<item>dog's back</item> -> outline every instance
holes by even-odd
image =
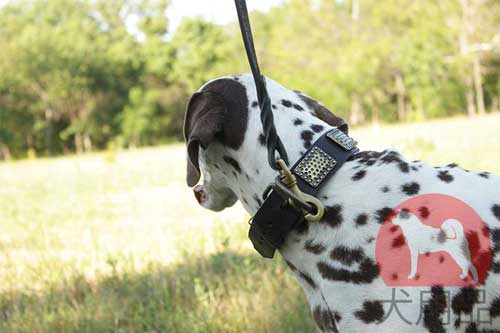
[[[328,207],[334,207],[344,222],[328,235],[322,227],[311,237],[315,244],[335,244],[335,248],[317,261],[320,273],[312,278],[330,280],[324,291],[334,299],[339,313],[346,313],[344,324],[347,331],[362,331],[359,326],[386,332],[407,331],[421,332],[423,328],[436,332],[448,330],[500,329],[500,176],[488,173],[468,171],[453,164],[436,168],[421,162],[410,162],[394,151],[362,152],[340,171],[333,182],[324,190],[324,194],[335,193],[334,198],[325,200]],[[472,278],[459,286],[446,285],[447,274],[453,274],[447,269],[456,263],[450,264],[441,252],[424,254],[420,260],[433,262],[426,271],[420,270],[414,285],[405,277],[409,274],[391,273],[387,279],[394,287],[387,286],[387,281],[379,277],[360,282],[354,276],[373,276],[368,265],[363,266],[363,260],[359,261],[357,267],[344,258],[355,255],[360,258],[370,258],[383,270],[385,262],[380,262],[379,243],[386,222],[390,225],[391,212],[406,202],[411,206],[416,216],[400,226],[406,235],[392,234],[389,226],[390,247],[394,250],[406,248],[409,237],[421,238],[419,232],[434,234],[443,232],[445,238],[454,236],[452,232],[464,234],[454,222],[448,221],[447,212],[461,217],[454,219],[463,223],[465,234],[469,232],[470,246],[474,253],[473,262],[485,270],[483,284],[474,284]],[[407,314],[410,324],[391,308],[394,292],[401,313]],[[426,278],[426,274],[429,280],[438,281],[443,276],[443,286],[418,284]],[[436,205],[428,195],[439,195],[443,198],[451,198],[448,205],[446,200]],[[476,222],[483,223],[481,228],[470,226],[471,211],[477,214]],[[365,318],[365,314],[374,315],[374,308],[380,306],[381,317]],[[359,301],[358,310],[349,314],[355,298]],[[368,216],[363,224],[355,223],[364,215]],[[434,217],[438,217],[434,226],[428,224]],[[385,251],[386,256],[390,262],[391,253]],[[340,247],[346,255],[338,255]],[[491,262],[487,261],[490,250]],[[403,266],[400,262],[395,268]]]

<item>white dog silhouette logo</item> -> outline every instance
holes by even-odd
[[[400,227],[405,238],[410,251],[411,269],[407,279],[414,279],[417,273],[418,261],[419,255],[423,254],[443,251],[449,254],[461,269],[460,279],[465,280],[470,270],[474,283],[478,283],[478,273],[471,260],[469,245],[464,233],[462,224],[457,219],[448,219],[443,222],[439,228],[436,228],[422,223],[418,217],[406,210],[400,210],[397,215],[392,219],[392,223]]]

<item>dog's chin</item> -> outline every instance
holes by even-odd
[[[219,212],[234,205],[236,201],[237,200],[235,200],[231,202],[225,202],[221,203],[219,202],[213,203],[209,201],[211,200],[207,200],[201,204],[202,207],[215,212]]]
[[[209,210],[217,212],[221,211],[234,205],[238,199],[231,191],[230,193],[226,193],[226,195],[222,197],[219,195],[213,195],[207,194],[207,199],[203,201],[199,204],[203,207]]]

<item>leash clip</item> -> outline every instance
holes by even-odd
[[[297,210],[301,210],[304,214],[304,218],[309,222],[317,222],[321,220],[324,215],[324,208],[321,202],[315,197],[301,191],[297,185],[297,181],[295,176],[284,161],[280,158],[277,162],[280,168],[280,175],[275,184],[275,188],[283,197],[287,199],[288,203]]]

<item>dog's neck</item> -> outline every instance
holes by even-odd
[[[360,293],[368,292],[363,286],[375,280],[380,275],[375,259],[375,238],[381,225],[392,211],[406,196],[401,187],[402,182],[410,184],[410,166],[396,151],[360,152],[347,161],[328,181],[316,196],[325,206],[325,215],[321,222],[303,223],[289,233],[279,252],[305,291],[319,327],[331,327],[323,322],[322,309],[329,309],[335,299],[344,299],[345,305],[352,296],[352,289],[343,290],[345,283],[360,284]],[[248,121],[242,145],[236,150],[221,144],[210,146],[209,151],[201,154],[202,159],[215,158],[211,163],[202,162],[200,166],[215,165],[219,172],[218,184],[231,190],[252,217],[256,213],[262,202],[262,193],[278,174],[268,164],[266,146],[261,138],[262,127],[253,84],[249,75],[245,83],[248,99]],[[268,81],[268,87],[273,105],[273,113],[277,131],[287,150],[290,164],[294,164],[320,136],[334,127],[319,118],[302,99],[301,95]],[[415,163],[411,168],[419,168]]]
[[[262,202],[262,195],[271,182],[278,176],[278,172],[269,166],[267,149],[264,140],[259,108],[256,103],[253,81],[245,82],[245,80],[251,80],[251,76],[243,76],[239,79],[246,87],[249,100],[248,125],[242,146],[236,151],[223,146],[216,147],[219,162],[220,160],[226,184],[235,194],[246,210],[252,215],[256,213]],[[277,132],[285,146],[291,167],[321,135],[334,128],[314,115],[314,111],[310,109],[301,97],[301,94],[284,88],[273,81],[268,80],[268,88],[272,101],[272,111]]]
[[[248,113],[248,123],[242,146],[236,150],[220,145],[215,146],[207,156],[216,156],[217,166],[221,168],[224,185],[231,189],[251,216],[255,215],[263,200],[262,195],[271,182],[277,177],[278,173],[269,166],[267,156],[267,150],[262,135],[262,126],[260,118],[260,110],[256,104],[256,97],[251,76],[239,78],[246,88],[249,102]],[[334,127],[317,117],[306,102],[301,98],[301,94],[287,89],[269,80],[268,88],[272,101],[272,109],[277,132],[285,146],[288,154],[290,165],[295,163],[319,137]],[[284,247],[279,251],[286,260],[295,264],[298,269],[305,269],[300,263],[304,250],[304,244],[306,240],[316,239],[320,242],[331,243],[333,238],[348,240],[356,235],[342,235],[343,231],[330,229],[324,225],[317,225],[303,226],[297,230],[290,233]],[[327,211],[335,217],[335,210],[334,199],[339,198],[348,190],[348,185],[353,173],[352,166],[353,162],[348,161],[328,182],[328,190],[323,190],[318,193],[318,198],[325,203]]]

